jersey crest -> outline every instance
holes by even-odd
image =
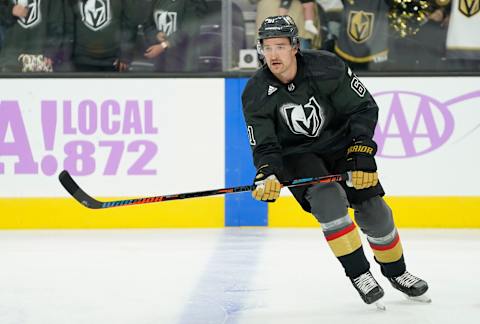
[[[472,17],[480,11],[480,0],[459,0],[459,11],[464,15],[468,17]]]
[[[368,40],[371,36],[373,32],[374,14],[369,12],[359,11],[350,11],[348,19],[348,34],[350,39],[357,43],[362,43]]]
[[[26,17],[21,17],[17,20],[20,26],[27,29],[33,27],[41,22],[41,12],[40,8],[41,0],[15,0],[14,3],[23,6],[27,8],[28,10]]]
[[[154,20],[158,31],[161,32],[165,33],[166,36],[170,36],[172,34],[177,30],[177,13],[175,12],[171,12],[160,10],[158,10],[154,12]]]
[[[318,137],[320,131],[324,123],[324,115],[323,110],[314,97],[312,96],[305,105],[301,105],[290,103],[283,105],[280,109],[282,115],[292,133],[302,135],[309,137]]]
[[[82,17],[82,21],[86,27],[94,31],[100,30],[104,28],[110,24],[112,17],[111,18],[110,0],[89,0],[85,1],[79,1],[80,8],[80,12]]]

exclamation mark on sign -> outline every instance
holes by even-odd
[[[43,133],[43,138],[44,142],[45,152],[52,152],[54,148],[56,130],[57,118],[56,101],[42,101],[41,112],[41,118]],[[58,165],[55,157],[51,154],[46,154],[43,158],[41,162],[41,168],[44,174],[50,176],[56,173]]]

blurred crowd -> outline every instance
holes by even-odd
[[[5,73],[30,72],[214,72],[223,70],[222,60],[224,40],[222,22],[222,0],[0,0],[0,70]],[[371,71],[480,72],[480,0],[233,0],[231,9],[231,31],[230,44],[233,63],[231,69],[242,68],[240,50],[255,48],[254,31],[249,31],[245,8],[250,6],[256,14],[256,28],[269,15],[290,14],[299,28],[301,50],[320,49],[334,52],[351,65],[353,69]]]

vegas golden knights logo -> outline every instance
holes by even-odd
[[[112,20],[110,6],[110,0],[88,0],[84,1],[79,1],[80,11],[84,25],[88,28],[94,31],[97,31],[108,26]]]
[[[169,36],[176,32],[177,28],[177,13],[175,12],[169,12],[161,10],[159,10],[154,12],[154,20],[158,31],[165,33],[166,36]]]
[[[476,14],[480,11],[480,0],[459,0],[459,11],[464,15],[468,17],[474,16]]]
[[[361,11],[350,11],[348,21],[348,35],[353,41],[358,43],[362,43],[366,41],[371,37],[373,30],[374,18],[374,14],[372,13]]]
[[[41,8],[41,0],[14,0],[14,4],[23,5],[27,10],[27,15],[24,17],[18,17],[17,22],[24,28],[29,28],[33,27],[42,21],[40,6]]]

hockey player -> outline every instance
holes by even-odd
[[[297,28],[290,16],[275,16],[266,18],[259,29],[257,48],[265,63],[249,81],[242,95],[243,110],[257,172],[254,181],[256,189],[251,193],[256,200],[273,202],[280,196],[281,180],[318,176],[347,171],[351,171],[353,187],[338,183],[318,184],[307,187],[291,188],[292,193],[303,208],[314,215],[322,226],[322,230],[331,249],[342,265],[347,275],[365,303],[375,303],[380,307],[379,299],[383,297],[384,291],[369,271],[370,265],[365,256],[358,231],[347,212],[347,205],[355,210],[355,221],[365,234],[383,274],[395,288],[410,297],[423,301],[431,301],[425,296],[428,286],[425,281],[407,272],[401,242],[389,207],[382,198],[384,191],[378,179],[375,157],[377,146],[372,139],[377,120],[378,108],[373,98],[352,71],[335,55],[325,51],[299,52]]]
[[[66,0],[66,41],[67,53],[70,52],[75,72],[123,72],[128,71],[129,65],[133,58],[134,46],[138,23],[136,15],[136,1],[132,0],[115,1],[111,0]]]

